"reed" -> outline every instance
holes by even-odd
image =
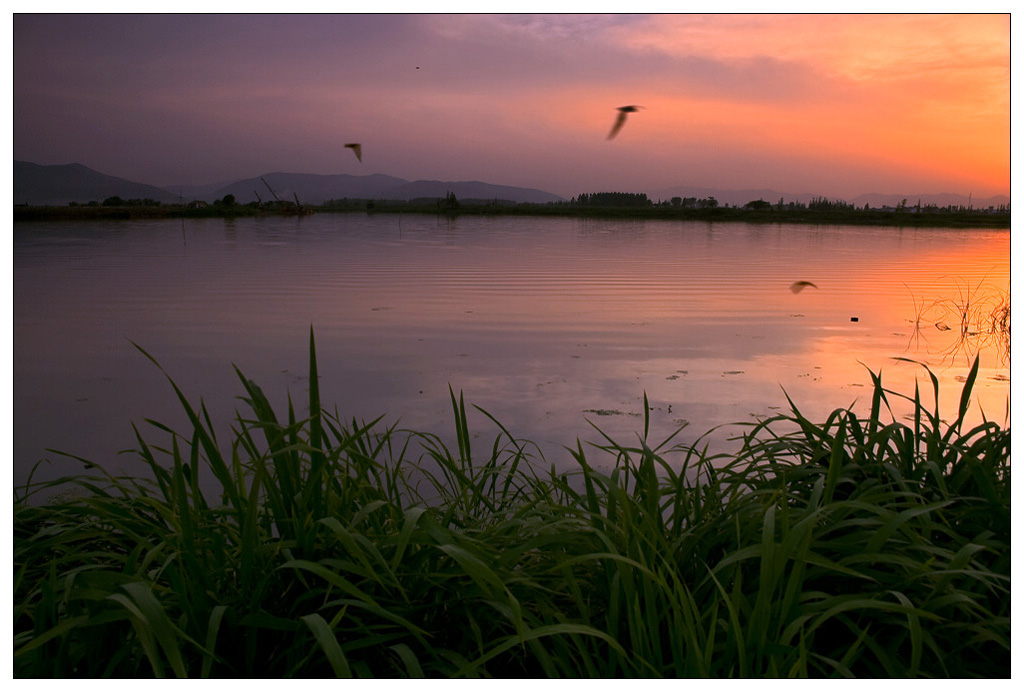
[[[974,286],[955,280],[954,287],[946,298],[918,303],[917,298],[911,294],[915,311],[914,328],[908,345],[920,346],[921,336],[925,337],[930,352],[943,357],[943,361],[951,365],[962,357],[965,363],[971,362],[982,349],[991,347],[1002,364],[1009,363],[1011,330],[1010,317],[1010,291],[990,287],[982,288],[983,281]],[[940,338],[936,344],[927,338],[927,334],[937,334]]]
[[[231,440],[218,440],[208,412],[169,382],[191,425],[180,434],[153,420],[136,430],[142,474],[116,478],[86,460],[81,475],[18,487],[14,500],[14,675],[21,677],[524,677],[839,677],[1009,677],[1010,522],[1009,431],[989,422],[967,430],[963,422],[979,365],[965,383],[956,419],[947,426],[918,390],[910,396],[890,392],[873,373],[872,409],[865,419],[841,408],[817,425],[797,410],[739,429],[740,452],[712,455],[708,444],[650,440],[647,425],[629,445],[609,439],[567,450],[576,466],[563,472],[495,420],[495,439],[482,450],[469,431],[463,396],[450,392],[457,449],[435,436],[369,422],[345,421],[321,405],[312,331],[308,399],[278,415],[258,385],[238,371],[245,407],[234,419]],[[897,423],[888,406],[895,396],[913,401],[913,423]],[[927,371],[936,402],[938,381]]]

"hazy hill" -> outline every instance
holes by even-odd
[[[280,199],[292,201],[296,194],[302,203],[317,205],[331,199],[372,199],[405,200],[434,197],[443,199],[450,191],[459,199],[499,199],[517,202],[545,202],[562,200],[559,196],[539,190],[496,185],[476,181],[468,182],[421,181],[411,182],[403,179],[381,174],[358,176],[344,174],[334,175],[319,175],[276,172],[233,183],[214,192],[210,201],[231,193],[241,204],[256,200],[256,192],[264,200],[273,199],[272,194],[260,177],[264,179]]]
[[[542,203],[560,201],[563,197],[537,189],[497,185],[476,181],[409,180],[381,174],[360,176],[343,174],[327,175],[276,172],[228,183],[204,185],[181,185],[161,188],[103,174],[79,164],[45,166],[22,161],[14,161],[13,199],[15,204],[63,206],[71,202],[85,203],[118,196],[124,199],[153,199],[166,203],[197,200],[211,202],[232,193],[240,204],[256,201],[257,195],[265,201],[273,200],[273,195],[261,179],[266,180],[280,199],[292,201],[296,195],[303,204],[317,205],[331,199],[373,199],[404,200],[445,197],[449,191],[460,200],[496,200],[516,202]],[[780,201],[806,203],[819,195],[808,193],[793,194],[770,189],[728,190],[687,186],[675,186],[646,192],[653,202],[668,201],[675,197],[715,198],[721,205],[740,206],[758,199],[773,203]],[[905,198],[908,205],[935,204],[941,207],[970,205],[976,209],[1009,204],[1009,197],[973,198],[957,194],[888,194],[872,193],[844,200],[858,207],[868,204],[872,207],[896,206]],[[633,190],[586,190],[589,193]]]
[[[178,202],[178,196],[164,189],[103,174],[76,163],[64,165],[42,165],[21,161],[14,161],[13,188],[13,203],[20,204],[62,206],[72,202],[85,203],[91,201],[100,201],[113,196],[119,196],[124,199],[153,199],[165,203]]]
[[[293,201],[296,194],[302,204],[318,205],[328,200],[344,198],[406,200],[417,198],[444,197],[451,191],[460,200],[475,199],[541,203],[562,200],[559,196],[541,190],[489,184],[480,182],[413,181],[382,174],[360,176],[343,174],[327,175],[275,172],[233,182],[204,185],[179,185],[160,188],[106,175],[79,164],[47,166],[26,162],[14,161],[14,203],[19,204],[63,206],[71,202],[100,202],[109,197],[118,196],[124,199],[154,199],[164,203],[198,200],[211,202],[231,193],[239,203],[257,202],[257,195],[265,201],[274,200],[274,193],[282,200]]]
[[[451,191],[457,199],[506,200],[517,202],[542,203],[562,201],[562,197],[537,189],[496,185],[475,181],[451,182],[421,180],[401,185],[387,192],[381,199],[410,199],[430,197],[444,198]]]
[[[660,201],[668,201],[677,196],[682,198],[693,197],[700,199],[712,197],[718,201],[720,205],[741,206],[751,201],[762,200],[775,204],[782,198],[786,202],[799,202],[806,203],[816,196],[821,196],[808,193],[797,194],[785,193],[770,189],[756,189],[728,190],[687,186],[676,186],[654,190],[647,193],[649,199],[656,203]]]
[[[232,181],[220,181],[222,182],[203,184],[187,184],[171,185],[163,188],[174,194],[180,196],[180,199],[186,202],[194,200],[207,200],[211,201],[217,198],[216,192],[232,184]]]
[[[231,193],[239,203],[257,202],[257,195],[264,201],[274,200],[274,196],[267,184],[281,200],[293,201],[296,194],[302,204],[318,205],[330,199],[355,198],[384,199],[383,193],[407,183],[406,180],[381,174],[358,176],[344,174],[325,175],[275,172],[231,183],[205,196],[196,197],[210,201]]]

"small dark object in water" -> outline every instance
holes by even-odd
[[[813,287],[817,289],[818,287],[817,285],[811,282],[807,281],[797,281],[790,286],[790,290],[795,294],[801,292],[804,288],[809,287]]]
[[[950,327],[946,324],[945,323],[940,321],[935,323],[935,327],[939,330],[942,331],[946,331],[950,330]]]
[[[850,320],[852,322],[859,322],[859,318],[857,317],[851,317]]]

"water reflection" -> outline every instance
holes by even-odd
[[[410,429],[451,432],[448,385],[493,414],[515,433],[555,451],[579,437],[598,439],[586,420],[628,440],[639,429],[645,390],[652,406],[652,433],[662,436],[687,421],[693,437],[717,425],[770,415],[785,405],[784,389],[811,418],[864,398],[871,368],[892,388],[910,393],[925,371],[893,357],[922,359],[937,369],[946,411],[954,408],[973,354],[983,356],[976,401],[989,417],[1001,421],[1007,405],[1009,365],[998,337],[985,338],[975,318],[963,333],[950,316],[921,308],[961,300],[956,289],[971,288],[971,306],[980,311],[1009,286],[1009,232],[984,230],[946,230],[512,218],[356,215],[187,221],[184,241],[180,222],[56,223],[15,226],[15,438],[16,478],[51,446],[120,464],[114,452],[134,445],[129,421],[148,417],[184,427],[167,382],[129,343],[130,338],[153,354],[186,392],[205,401],[213,416],[229,422],[241,389],[230,364],[235,363],[277,402],[304,398],[308,328],[316,328],[323,398],[345,418],[387,415]],[[819,288],[791,293],[794,280],[812,281]],[[470,421],[480,433],[494,428],[481,414]],[[943,339],[969,336],[954,352]],[[951,326],[942,332],[929,319]]]
[[[933,355],[939,354],[943,363],[953,364],[960,360],[970,360],[983,352],[994,353],[1001,363],[1009,365],[1010,351],[1010,291],[981,284],[973,287],[956,282],[955,288],[947,292],[947,297],[931,300],[914,298],[915,314],[912,333],[907,351],[923,351]]]

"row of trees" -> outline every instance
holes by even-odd
[[[550,203],[546,206],[564,207],[618,209],[664,207],[683,209],[713,209],[721,206],[713,196],[702,198],[676,196],[667,201],[653,202],[643,193],[608,192],[582,193],[568,202],[563,201]],[[808,202],[785,201],[782,197],[774,204],[761,199],[749,201],[741,208],[762,211],[772,210],[787,211],[838,211],[847,212],[873,210],[868,204],[859,207],[841,200],[831,200],[825,197],[814,197]],[[1010,209],[1008,204],[982,209],[973,209],[959,205],[951,205],[943,207],[933,204],[923,205],[919,199],[916,205],[908,205],[908,200],[904,199],[894,207],[875,207],[875,211],[904,211],[918,213],[952,213],[973,211],[983,213],[1009,213]],[[160,207],[162,202],[152,199],[123,199],[118,196],[111,196],[101,202],[93,201],[86,203],[70,202],[68,206],[145,207]],[[449,191],[444,199],[436,198],[436,205],[439,211],[456,211],[462,206],[453,193]],[[356,206],[374,207],[374,200],[346,200],[330,200],[322,206],[349,208]],[[228,194],[212,203],[216,207],[233,207],[239,204],[234,195]],[[251,202],[246,206],[267,208],[288,207],[294,206],[289,202]],[[411,202],[425,203],[429,197]],[[206,205],[194,201],[192,205]],[[499,201],[495,200],[494,205],[498,207]]]
[[[582,207],[601,207],[606,208],[613,207],[617,208],[628,207],[646,207],[651,206],[651,202],[644,193],[604,192],[582,194],[572,199],[571,204]]]
[[[136,198],[124,199],[119,196],[112,196],[105,199],[101,202],[93,201],[82,203],[72,201],[67,205],[71,207],[84,206],[94,207],[96,206],[119,207],[136,207],[140,206],[149,207],[158,207],[163,205],[161,201],[149,198]],[[222,198],[215,200],[213,204],[216,206],[233,206],[237,203],[234,194],[227,194]]]
[[[872,208],[869,204],[859,207],[853,204],[840,200],[830,200],[824,197],[813,197],[808,203],[794,202],[785,202],[782,198],[774,205],[762,200],[751,201],[743,206],[748,209],[763,210],[771,209],[780,210],[852,211],[862,210],[867,211],[902,211],[918,213],[951,213],[975,211],[982,212],[991,211],[1001,213],[1010,213],[1009,205],[1002,205],[985,209],[974,209],[961,205],[949,205],[945,207],[940,207],[935,204],[922,204],[919,199],[915,205],[908,205],[908,201],[905,197],[900,203],[894,206],[885,206]]]
[[[721,204],[712,196],[701,198],[676,196],[667,201],[652,202],[644,193],[603,192],[599,193],[583,194],[571,199],[569,206],[599,208],[670,207],[684,209],[709,209],[718,208]],[[786,201],[781,198],[774,204],[761,199],[749,201],[741,208],[755,210],[800,211],[804,210],[849,212],[861,210],[868,211],[872,209],[867,203],[862,208],[842,200],[832,200],[822,196],[811,198],[810,202]],[[921,213],[951,213],[973,211],[967,207],[959,205],[950,205],[944,208],[934,204],[922,205],[920,200],[914,205],[908,205],[908,200],[904,199],[894,207],[875,207],[876,211],[894,210]],[[999,207],[974,210],[981,212],[1010,213],[1009,205],[999,205]]]
[[[697,208],[701,209],[712,208],[718,208],[719,202],[712,196],[699,199],[695,197],[673,197],[670,202],[672,207],[681,208]]]
[[[91,201],[86,203],[70,202],[68,206],[74,207],[81,206],[87,206],[91,207],[100,206],[141,206],[154,207],[162,205],[160,201],[148,198],[141,198],[123,199],[118,196],[114,196],[104,199],[102,203],[95,201]]]
[[[569,205],[577,207],[602,208],[637,208],[657,206],[672,206],[678,208],[697,208],[702,209],[719,207],[719,203],[713,196],[700,199],[693,197],[673,197],[670,202],[660,202],[656,205],[643,193],[604,192],[585,193],[571,199]]]

